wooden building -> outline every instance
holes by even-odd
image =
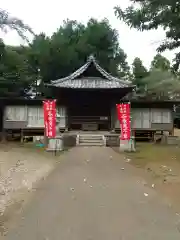
[[[103,69],[101,67],[93,56],[90,56],[85,64],[80,68],[69,76],[51,82],[50,86],[48,87],[53,88],[53,92],[56,97],[63,108],[66,116],[66,121],[65,126],[67,130],[93,130],[106,131],[115,130],[117,120],[116,115],[116,103],[119,103],[123,97],[125,97],[128,93],[132,92],[134,87],[130,82],[114,77],[108,73]]]
[[[130,82],[114,77],[101,68],[94,57],[90,56],[85,64],[71,75],[51,82],[48,87],[52,92],[53,98],[57,99],[57,112],[58,130],[64,132],[77,131],[89,131],[120,132],[120,127],[117,117],[116,108],[116,104],[121,102],[125,96],[132,93],[135,88]],[[1,109],[4,109],[2,116],[3,122],[2,127],[2,131],[11,131],[16,132],[20,131],[24,133],[29,131],[43,134],[44,124],[42,103],[43,99],[10,99],[0,101]],[[158,131],[169,131],[172,135],[173,129],[173,103],[170,101],[160,101],[130,100],[131,104],[132,128],[137,131],[149,131],[153,132]]]

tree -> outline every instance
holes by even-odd
[[[5,46],[2,41],[0,47],[0,54],[1,58],[0,65],[0,96],[19,96],[24,94],[24,89],[28,88],[31,83],[33,80],[31,75],[29,71],[29,68],[27,60],[25,56],[21,54],[19,54],[11,47]]]
[[[83,24],[76,21],[66,20],[63,24],[51,37],[48,37],[43,34],[36,36],[30,47],[28,56],[28,60],[33,68],[37,65],[40,69],[41,75],[44,82],[57,79],[68,75],[79,68],[86,62],[87,58],[90,54],[94,54],[97,59],[104,69],[116,76],[123,77],[127,75],[129,71],[129,67],[126,59],[127,57],[123,49],[119,47],[118,35],[117,31],[111,27],[109,23],[106,19],[102,21],[98,21],[94,19],[90,19],[86,25]],[[88,74],[96,74],[92,72]],[[93,71],[91,68],[89,71]]]
[[[153,68],[158,69],[163,71],[167,71],[171,70],[170,61],[166,58],[161,55],[162,54],[157,54],[154,58],[151,63],[151,69],[155,69]]]
[[[158,27],[162,27],[165,31],[166,35],[166,39],[161,43],[157,50],[161,53],[167,49],[169,50],[176,49],[180,46],[180,31],[179,27],[180,17],[179,13],[180,11],[180,1],[178,0],[129,0],[133,3],[129,7],[123,10],[119,7],[115,7],[115,13],[117,17],[125,22],[129,26],[137,29],[141,31],[147,30],[158,29]],[[178,52],[175,57],[174,69],[177,70],[179,66],[180,62],[180,53]]]
[[[21,46],[15,47],[9,46],[5,46],[3,42],[0,42],[0,54],[1,58],[0,65],[0,95],[6,94],[15,96],[21,93],[39,78],[42,78],[43,82],[50,82],[50,80],[54,80],[68,75],[84,64],[90,54],[94,54],[97,59],[104,69],[116,76],[121,77],[126,77],[129,73],[129,67],[126,59],[127,57],[122,48],[120,48],[119,44],[117,31],[111,27],[107,20],[99,21],[91,18],[86,25],[80,23],[76,21],[67,20],[58,30],[49,37],[42,33],[34,37],[33,41],[27,46]],[[89,68],[86,74],[89,75],[96,76],[97,73],[93,69]]]
[[[15,17],[10,16],[8,12],[4,10],[0,9],[0,30],[7,32],[8,29],[15,30],[19,35],[19,36],[28,41],[28,39],[25,35],[25,32],[28,32],[34,35],[34,33],[32,29],[21,20]]]
[[[180,96],[180,79],[175,76],[172,72],[168,71],[163,71],[160,69],[153,69],[148,76],[143,79],[142,81],[145,86],[146,86],[145,91],[145,95],[157,99],[170,99],[174,98],[175,99]]]
[[[45,83],[68,75],[84,64],[90,54],[94,54],[97,59],[104,69],[114,75],[114,76],[123,77],[127,76],[129,72],[129,67],[126,59],[127,57],[122,48],[120,48],[119,44],[117,31],[111,27],[109,23],[106,19],[102,21],[98,21],[94,19],[90,19],[86,25],[80,23],[76,21],[69,21],[71,20],[64,21],[64,23],[51,37],[47,37],[44,33],[42,33],[35,37],[31,44],[29,46],[11,47],[10,46],[3,48],[4,50],[3,58],[1,64],[1,74],[2,78],[0,82],[0,87],[7,82],[7,86],[11,86],[14,92],[18,92],[13,88],[16,86],[27,86],[29,85],[40,76]],[[96,76],[97,72],[90,68],[87,74]]]
[[[144,87],[144,85],[142,81],[148,74],[148,72],[146,68],[144,67],[142,62],[140,58],[135,58],[132,64],[133,80],[133,84],[137,86],[137,89],[142,90]]]
[[[132,63],[133,77],[133,83],[137,85],[137,93],[136,97],[141,96],[150,98],[161,99],[168,99],[172,98],[179,97],[180,91],[180,81],[179,77],[172,72],[170,67],[170,63],[169,60],[159,54],[157,54],[154,58],[151,63],[151,66],[149,71],[143,66],[142,62],[139,58],[135,58],[133,64]]]

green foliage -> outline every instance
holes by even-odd
[[[179,13],[180,11],[180,1],[174,0],[129,0],[133,3],[129,7],[123,10],[119,7],[115,7],[115,13],[118,18],[122,20],[131,27],[135,28],[141,31],[147,30],[158,29],[158,27],[162,27],[165,31],[166,35],[166,39],[162,42],[158,48],[159,53],[160,52],[167,50],[177,49],[180,45],[180,31],[179,27],[180,17]],[[175,59],[174,69],[177,70],[179,66],[180,62],[180,53],[177,53]]]
[[[29,73],[27,60],[24,55],[18,54],[13,48],[6,46],[2,47],[4,43],[0,42],[2,43],[0,50],[1,51],[0,72],[0,96],[7,96],[11,95],[18,96],[23,93],[24,89],[28,87],[30,84],[32,80],[32,78]]]
[[[148,74],[148,70],[144,67],[142,62],[140,58],[135,58],[132,64],[133,80],[133,84],[136,85],[138,90],[143,89],[144,87],[143,81],[142,81]]]
[[[32,34],[33,35],[35,35],[32,29],[21,20],[15,17],[10,16],[8,12],[2,9],[0,9],[0,30],[6,32],[9,30],[7,29],[14,30],[19,34],[19,36],[23,38],[23,39],[28,41],[28,39],[26,35],[25,36],[25,32],[28,32]]]
[[[159,54],[157,54],[152,60],[150,69],[148,70],[144,67],[142,62],[139,58],[135,58],[132,65],[133,79],[133,83],[137,86],[136,97],[140,96],[157,99],[168,99],[178,97],[180,93],[180,81],[179,77],[172,72],[169,60]]]
[[[151,63],[151,69],[155,69],[153,68],[158,69],[163,71],[167,71],[171,70],[171,68],[170,61],[166,58],[159,54],[157,54],[154,58]]]
[[[123,77],[127,75],[129,71],[129,67],[126,59],[127,57],[123,50],[119,47],[118,36],[116,29],[112,29],[108,21],[104,20],[99,22],[94,19],[90,19],[86,26],[76,21],[69,21],[71,20],[64,21],[64,23],[50,38],[45,36],[45,34],[41,34],[35,38],[31,45],[31,49],[29,55],[29,61],[33,67],[38,66],[40,70],[43,81],[46,82],[63,77],[68,75],[83,65],[86,61],[88,56],[92,53],[97,58],[101,66],[114,75]]]
[[[142,93],[148,96],[154,96],[157,98],[170,98],[178,95],[180,91],[180,87],[178,75],[172,75],[170,62],[164,57],[159,54],[156,55],[152,61],[150,69],[145,68],[141,59],[135,58],[132,65],[132,73],[127,62],[127,56],[119,44],[117,31],[111,27],[107,19],[100,21],[91,18],[86,25],[76,21],[66,20],[60,28],[49,37],[42,33],[34,37],[33,41],[27,46],[18,46],[14,47],[5,45],[1,39],[0,44],[0,96],[18,96],[24,93],[24,90],[34,85],[35,81],[40,78],[43,80],[39,90],[44,89],[44,83],[63,77],[67,76],[80,67],[86,62],[88,56],[93,54],[104,69],[113,75],[125,79],[132,80],[133,84],[137,85],[138,93]],[[15,21],[16,28],[12,25],[6,25],[16,29],[21,29],[23,34],[26,27],[22,22]],[[95,70],[90,68],[86,75],[97,76]],[[2,23],[2,16],[0,11],[0,28],[4,30]],[[128,15],[123,15],[123,19],[128,19]],[[143,4],[146,5],[148,1]],[[7,21],[5,23],[11,23]],[[48,91],[46,94],[50,94]]]
[[[16,51],[17,49],[9,46],[5,46],[1,38],[0,41],[0,96],[6,96],[13,95],[18,96],[23,93],[25,88],[29,87],[30,84],[32,80],[32,77],[30,73],[29,75],[29,66],[27,60],[28,60],[26,56],[20,52]],[[28,41],[28,37],[24,34],[27,32],[32,33],[30,34],[35,35],[31,28],[27,25],[21,20],[17,18],[10,16],[9,13],[1,9],[0,10],[0,30],[4,32],[7,32],[9,28],[11,30],[15,30],[19,35],[21,37],[25,40]]]
[[[8,46],[4,46],[3,41],[0,45],[0,52],[3,56],[0,66],[0,77],[1,75],[0,84],[2,90],[5,85],[6,90],[0,91],[0,95],[12,92],[15,94],[19,93],[23,87],[27,87],[33,83],[38,78],[42,79],[43,83],[63,77],[67,76],[80,67],[86,62],[87,58],[90,54],[94,54],[103,68],[115,76],[122,77],[127,77],[129,74],[129,67],[126,59],[127,57],[123,50],[119,45],[117,31],[111,27],[109,23],[106,19],[102,21],[98,21],[94,19],[90,19],[86,25],[80,23],[76,21],[66,20],[63,24],[51,37],[47,37],[44,33],[42,33],[34,37],[33,41],[27,47],[20,46],[16,47]],[[98,74],[91,68],[87,74],[94,76]]]
[[[179,96],[180,92],[180,79],[175,76],[172,72],[168,71],[163,71],[159,69],[153,69],[147,77],[143,79],[143,83],[146,87],[146,92],[144,93],[148,96],[151,96],[160,99],[169,99],[176,98]]]

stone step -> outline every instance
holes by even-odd
[[[83,136],[96,137],[102,137],[104,135],[98,134],[81,134],[78,136]]]
[[[98,136],[84,135],[79,135],[79,138],[84,139],[101,139],[104,137],[102,135]]]
[[[102,135],[97,135],[85,134],[81,134],[83,135],[79,135],[78,141],[77,145],[84,146],[104,146],[104,136]]]
[[[79,138],[79,141],[103,141],[103,138],[96,139],[94,138]]]
[[[80,137],[79,142],[93,142],[91,143],[102,142],[103,143],[104,142],[103,139],[81,139]]]
[[[83,141],[83,143],[79,143],[79,146],[104,146],[104,143],[94,143],[88,142],[90,143],[86,142],[84,143]]]

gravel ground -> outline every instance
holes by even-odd
[[[13,226],[3,239],[8,240],[83,240],[107,240],[111,239],[116,240],[167,240],[171,239],[176,240],[180,240],[179,223],[180,219],[171,208],[166,200],[151,187],[144,185],[143,178],[137,176],[135,167],[126,163],[123,157],[109,148],[99,147],[76,147],[61,155],[59,164],[57,164],[55,170],[40,184],[39,184],[33,197]]]
[[[49,172],[53,169],[55,162],[52,156],[49,161],[49,155],[42,152],[42,151],[28,147],[28,148],[16,145],[9,144],[7,145],[0,145],[0,210],[1,222],[6,212],[7,209],[18,201],[20,202],[24,200],[25,194],[31,191],[35,183],[36,183],[43,178],[47,176]],[[2,221],[0,224],[2,226]]]

